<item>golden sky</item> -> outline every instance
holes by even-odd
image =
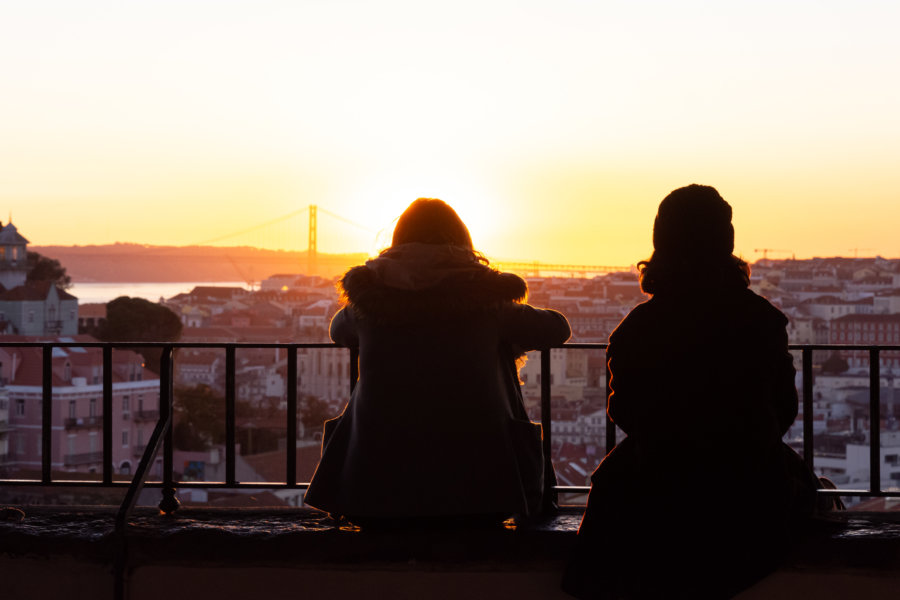
[[[393,219],[417,196],[440,197],[452,204],[470,226],[477,247],[493,258],[627,266],[649,255],[651,226],[657,204],[668,191],[692,182],[715,185],[734,208],[737,250],[752,261],[772,247],[771,256],[870,255],[899,256],[900,107],[900,5],[893,1],[607,2],[597,0],[511,1],[175,0],[147,2],[31,1],[0,4],[0,208],[35,245],[140,242],[177,245],[209,241],[291,249],[306,248],[306,219],[303,214],[242,236],[230,235],[309,206],[319,205],[319,252],[375,252],[388,242]]]

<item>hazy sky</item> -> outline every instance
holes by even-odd
[[[497,258],[616,265],[632,264],[650,253],[650,227],[659,201],[670,189],[694,182],[715,185],[734,208],[738,251],[754,261],[760,248],[773,248],[771,256],[866,255],[900,256],[900,34],[900,4],[894,1],[493,1],[187,0],[50,2],[33,0],[0,3],[0,218],[12,220],[33,244],[147,243],[187,244],[222,238],[313,204],[319,205],[319,251],[375,251],[387,243],[393,219],[417,196],[441,197],[457,208],[483,252]],[[307,219],[301,214],[280,224],[217,242],[305,249]]]

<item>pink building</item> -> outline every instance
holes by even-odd
[[[52,412],[51,467],[52,471],[95,473],[102,472],[103,446],[103,425],[102,352],[100,348],[78,347],[56,347],[52,355]],[[112,457],[114,473],[130,475],[139,461],[159,416],[159,377],[144,367],[142,355],[129,350],[113,350]],[[0,347],[0,380],[8,394],[9,419],[8,450],[5,470],[12,473],[32,473],[40,470],[42,454],[42,347]],[[3,342],[70,341],[95,342],[89,335],[48,340],[31,337],[5,336]]]

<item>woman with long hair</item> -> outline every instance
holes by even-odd
[[[462,518],[500,520],[514,514],[533,515],[540,509],[544,471],[539,426],[529,421],[522,402],[515,362],[525,351],[559,345],[571,335],[566,319],[555,311],[536,309],[524,303],[528,288],[519,276],[490,269],[485,258],[475,251],[467,227],[452,208],[440,200],[421,198],[412,203],[397,221],[391,245],[375,259],[349,270],[339,283],[346,305],[333,317],[330,332],[335,343],[359,349],[359,381],[342,415],[327,424],[322,457],[305,499],[308,504],[359,523],[419,523]]]
[[[641,287],[652,298],[634,308],[611,335],[608,350],[611,389],[607,414],[627,435],[600,464],[592,476],[592,487],[578,536],[577,548],[564,579],[564,589],[581,598],[728,598],[772,569],[798,521],[813,510],[815,479],[782,440],[799,411],[792,358],[788,350],[787,319],[778,309],[749,289],[749,266],[735,255],[731,207],[712,186],[691,185],[671,192],[660,204],[653,228],[654,253],[639,265]]]

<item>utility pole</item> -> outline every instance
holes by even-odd
[[[317,254],[317,205],[309,205],[309,226],[307,260],[307,275],[314,275],[316,270]]]

